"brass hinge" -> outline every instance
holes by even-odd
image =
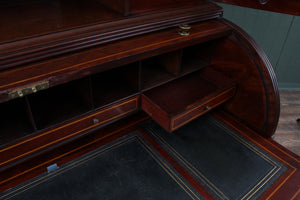
[[[49,81],[45,81],[43,82],[35,83],[35,84],[27,86],[23,88],[12,91],[8,93],[9,99],[12,99],[19,98],[32,93],[36,93],[38,91],[46,89],[50,87]]]

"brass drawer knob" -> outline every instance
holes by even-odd
[[[191,26],[187,24],[183,24],[179,25],[180,30],[178,31],[179,35],[186,36],[188,36],[190,34],[189,31],[191,28]]]
[[[95,118],[94,117],[93,122],[94,124],[98,124],[100,122],[99,119]]]

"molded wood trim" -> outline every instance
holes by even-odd
[[[278,123],[280,110],[280,103],[278,87],[277,80],[273,69],[265,53],[253,39],[252,37],[240,28],[234,24],[228,21],[229,20],[221,19],[224,23],[233,28],[234,36],[247,51],[249,55],[252,59],[255,64],[260,75],[261,81],[263,82],[265,93],[265,102],[255,102],[258,103],[265,103],[266,107],[266,118],[261,120],[264,120],[264,128],[258,131],[263,135],[267,137],[271,137],[274,133],[276,129]]]
[[[119,40],[139,35],[169,28],[177,26],[183,23],[192,23],[217,18],[222,16],[222,8],[212,3],[208,3],[203,5],[194,7],[174,10],[145,15],[135,18],[130,18],[130,17],[112,22],[93,25],[85,27],[58,32],[17,41],[0,44],[0,70],[6,69],[55,56],[88,48],[93,47],[97,45]]]

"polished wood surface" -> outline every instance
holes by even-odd
[[[288,149],[293,152],[300,156],[300,122],[297,122],[297,119],[300,119],[300,91],[298,90],[280,90],[280,106],[281,104],[280,116],[278,126],[273,138],[274,140]]]
[[[297,15],[300,16],[300,1],[296,0],[242,0],[244,1],[238,0],[214,0],[215,2],[219,2],[229,4],[246,7],[257,9],[265,10],[293,15]]]
[[[233,24],[221,18],[222,8],[209,2],[193,6],[196,1],[192,0],[186,6],[182,6],[182,2],[177,0],[153,1],[143,4],[135,3],[136,14],[118,20],[123,15],[107,8],[102,14],[96,11],[100,0],[86,7],[80,5],[86,1],[76,0],[71,7],[62,9],[68,0],[42,1],[53,6],[47,9],[57,9],[44,19],[52,21],[44,25],[35,20],[35,15],[40,16],[43,9],[35,10],[32,3],[22,7],[24,16],[26,27],[19,26],[24,30],[17,32],[18,25],[12,22],[18,21],[20,16],[12,14],[11,19],[5,22],[12,35],[6,36],[0,42],[0,99],[2,111],[1,123],[6,123],[0,129],[5,132],[0,150],[0,192],[46,172],[46,167],[54,163],[64,164],[137,128],[138,123],[155,116],[145,108],[145,101],[158,113],[164,113],[165,117],[161,117],[161,124],[171,131],[175,129],[217,106],[216,112],[223,121],[234,124],[242,132],[248,132],[261,143],[274,142],[266,138],[271,136],[276,128],[279,115],[279,99],[276,79],[271,66],[265,54],[248,34]],[[42,81],[49,81],[49,88],[23,95],[16,99],[10,100],[10,92],[21,91],[25,88],[31,88]],[[280,147],[283,153],[279,152],[275,143],[266,147],[278,152],[279,157],[292,163],[289,152]],[[177,26],[182,23],[189,23],[192,27],[188,36],[179,35]],[[196,185],[198,191],[206,197],[213,198],[190,178],[190,183]],[[79,15],[73,18],[74,12],[82,6],[86,19]],[[165,7],[167,2],[178,2],[174,8]],[[152,99],[164,104],[162,109],[153,104]],[[41,27],[41,32],[37,32],[40,27],[29,28],[37,22]],[[170,124],[170,116],[174,116],[172,128]],[[144,108],[149,115],[139,111]],[[184,169],[177,169],[185,176]],[[157,12],[147,8],[153,6]],[[289,176],[290,170],[282,179]],[[60,19],[64,22],[59,26]],[[291,175],[292,180],[297,177]],[[293,187],[290,193],[295,192]]]
[[[226,21],[223,21],[234,29],[234,34],[226,40],[221,40],[219,44],[216,47],[215,52],[212,58],[212,66],[226,74],[229,77],[236,81],[239,86],[235,97],[226,106],[227,111],[262,134],[269,137],[273,135],[277,126],[279,115],[279,95],[276,77],[272,67],[264,52],[250,36],[240,28],[230,22]]]
[[[83,51],[58,57],[51,59],[1,71],[0,76],[0,102],[8,101],[8,92],[42,80],[48,80],[50,83],[50,87],[76,79],[98,72],[113,68],[154,56],[176,50],[184,47],[218,38],[228,35],[231,29],[226,24],[213,20],[193,25],[190,37],[182,37],[177,33],[178,27],[163,31],[136,37],[130,39],[112,43],[106,44]]]
[[[142,92],[154,86],[163,84],[199,70],[208,65],[211,51],[198,57],[206,48],[210,49],[214,44],[205,42],[224,37],[230,34],[230,29],[222,23],[214,20],[193,25],[193,30],[188,38],[177,34],[178,28],[166,30],[104,45],[69,55],[64,55],[60,57],[29,65],[5,70],[0,73],[1,91],[3,95],[2,101],[8,102],[2,115],[13,116],[6,119],[2,122],[11,126],[5,126],[2,135],[4,139],[1,143],[2,159],[0,165],[3,169],[16,164],[43,151],[49,151],[53,147],[59,145],[75,138],[92,128],[104,125],[119,118],[124,117],[140,108],[139,97]],[[30,94],[22,98],[9,101],[9,90],[21,90],[33,85],[37,81],[49,81],[51,88]],[[217,75],[209,75],[215,86],[211,88],[211,92],[215,93],[214,89],[219,93],[219,86],[229,82]],[[233,92],[228,91],[228,95],[218,97],[218,101],[211,105],[212,108],[232,96]],[[14,115],[19,112],[21,126],[14,126]],[[192,99],[197,103],[199,98],[208,101],[215,96],[207,96],[203,95]],[[185,115],[182,122],[176,121],[177,124],[183,124],[189,121]],[[166,74],[172,74],[166,78],[161,79],[164,69]],[[190,106],[191,102],[183,101],[185,107]],[[159,78],[153,82],[152,77],[153,74]],[[182,57],[192,62],[183,61],[181,66]],[[93,125],[92,118],[99,121]],[[178,65],[174,68],[169,65],[174,63]],[[154,70],[156,65],[160,67],[159,71]],[[192,50],[197,52],[192,54],[191,47],[195,45]],[[18,102],[17,107],[11,102]],[[193,81],[188,87],[194,86]],[[143,83],[151,81],[150,85]],[[166,98],[171,98],[166,92]],[[24,109],[17,109],[20,107],[24,106]],[[169,63],[170,59],[174,61]]]
[[[163,12],[155,12],[137,17],[123,17],[118,20],[111,20],[114,18],[118,18],[113,11],[108,11],[111,19],[108,20],[109,17],[104,17],[106,21],[101,18],[99,22],[95,22],[101,15],[101,11],[96,13],[93,6],[90,14],[88,9],[84,6],[80,6],[80,3],[89,3],[89,1],[80,0],[76,0],[74,4],[74,9],[65,9],[67,13],[61,13],[59,6],[55,7],[55,12],[50,16],[54,15],[53,18],[58,19],[56,22],[62,21],[66,23],[64,27],[51,21],[49,27],[42,21],[37,19],[42,19],[40,16],[41,12],[48,9],[47,4],[37,12],[33,7],[27,10],[21,6],[10,8],[13,9],[9,13],[10,18],[6,17],[5,15],[1,17],[8,26],[8,27],[17,28],[16,33],[10,33],[13,35],[18,35],[18,39],[6,38],[8,34],[2,31],[4,40],[0,40],[0,70],[13,67],[56,56],[66,53],[97,46],[97,45],[119,40],[172,27],[175,27],[182,23],[192,23],[220,17],[222,14],[222,8],[212,3],[201,4],[197,6],[174,9],[171,8]],[[24,29],[19,29],[13,25],[23,20],[18,16],[18,12],[25,13],[23,18],[29,18],[28,22],[26,22],[26,26],[20,26]],[[40,25],[42,30],[50,34],[37,34]],[[6,13],[6,6],[0,8],[0,13]],[[77,13],[86,12],[86,19]],[[95,8],[99,7],[96,1],[92,1],[92,5],[96,4]],[[57,0],[58,2],[63,1],[70,1],[68,0]],[[36,21],[41,22],[36,26]],[[81,8],[86,8],[86,10],[82,11]],[[80,18],[78,23],[75,19]],[[51,4],[52,1],[45,1]],[[89,15],[92,15],[89,19]],[[13,32],[12,28],[10,31]],[[106,10],[105,8],[100,8]]]

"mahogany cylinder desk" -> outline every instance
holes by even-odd
[[[278,121],[280,109],[279,94],[276,78],[270,62],[261,48],[245,31],[222,17],[223,11],[220,6],[205,0],[164,0],[158,1],[142,0],[5,0],[0,2],[0,190],[0,199],[66,199],[66,197],[51,196],[70,192],[79,196],[74,177],[81,181],[79,188],[83,189],[99,173],[100,186],[82,192],[87,199],[117,199],[133,195],[134,199],[144,198],[142,191],[149,191],[150,199],[173,199],[172,194],[179,199],[278,199],[300,198],[299,170],[300,158],[272,140]],[[94,152],[99,152],[100,166],[89,168],[93,164],[81,165],[75,169],[81,170],[70,176],[74,166],[94,156]],[[123,171],[120,181],[128,180],[123,186],[117,185],[108,174]],[[229,170],[234,168],[241,179],[241,190],[234,178],[224,178],[222,174],[235,174]],[[86,181],[81,175],[95,170],[99,170]],[[68,187],[62,187],[56,178],[63,177]],[[93,191],[104,188],[100,196],[93,196]],[[133,140],[144,148],[131,146]],[[114,165],[125,160],[120,169]],[[267,163],[275,164],[268,172]],[[142,179],[146,178],[137,186],[131,186]],[[131,165],[127,153],[133,156]],[[181,192],[171,192],[179,186]],[[203,174],[202,178],[197,176],[197,170]],[[121,196],[110,196],[119,192]],[[156,169],[162,176],[155,175]],[[146,164],[152,161],[158,165]],[[149,160],[142,160],[149,156]]]

